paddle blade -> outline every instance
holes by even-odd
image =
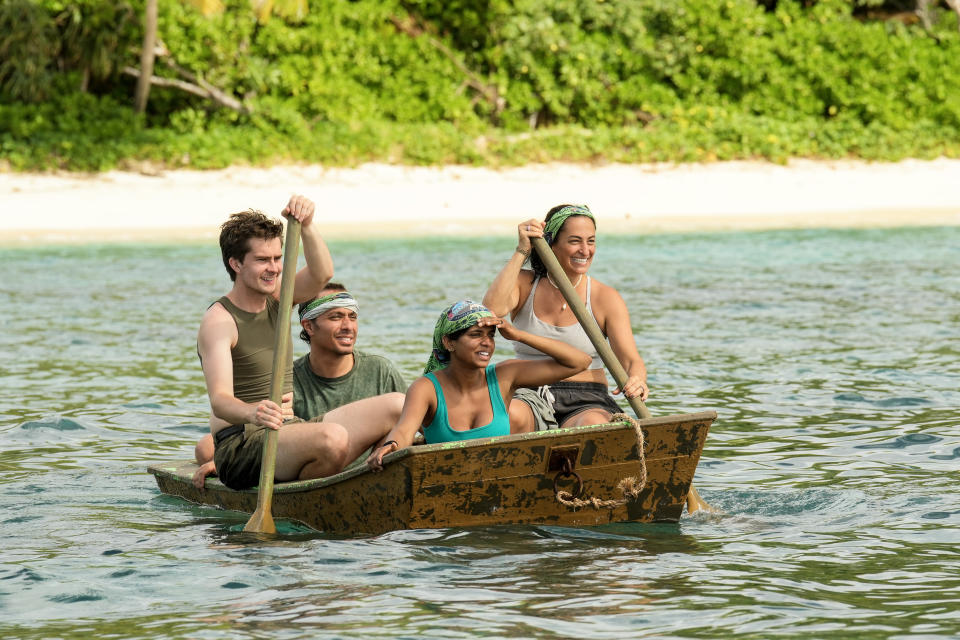
[[[688,492],[686,505],[688,514],[691,514],[701,510],[711,513],[719,513],[719,511],[704,501],[700,496],[698,492],[692,484],[691,484]]]
[[[272,515],[269,510],[265,510],[258,508],[250,518],[242,531],[249,533],[257,533],[276,534],[276,527]]]

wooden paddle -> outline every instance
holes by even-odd
[[[275,336],[269,399],[279,406],[282,402],[285,366],[290,345],[290,322],[299,246],[301,223],[292,217],[288,218],[282,269],[278,316]],[[262,457],[257,507],[242,531],[257,533],[276,533],[276,528],[271,513],[278,438],[278,430],[268,428],[262,451]]]
[[[532,238],[533,245],[545,267],[597,351],[618,386],[621,390],[629,377],[608,343],[593,315],[589,312],[566,275],[549,245],[543,238]],[[710,511],[716,511],[702,500],[692,483],[687,497],[688,514],[703,509]],[[639,397],[626,398],[639,419],[649,419],[652,415]]]

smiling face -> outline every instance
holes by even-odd
[[[234,258],[229,259],[230,266],[236,274],[236,281],[253,291],[267,295],[271,295],[276,291],[282,269],[282,244],[280,238],[265,239],[255,237],[248,239],[248,250],[241,261]]]
[[[567,219],[551,247],[558,261],[568,276],[573,278],[588,271],[596,251],[596,229],[593,221],[586,216],[576,215]]]
[[[455,339],[445,336],[443,339],[444,345],[451,353],[451,361],[457,360],[465,364],[484,369],[490,362],[495,350],[495,327],[473,325]]]
[[[358,317],[356,312],[347,308],[333,308],[314,319],[302,321],[301,324],[309,336],[311,351],[317,350],[322,353],[332,355],[341,356],[353,353],[358,331]]]

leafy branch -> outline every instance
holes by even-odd
[[[161,76],[151,75],[149,83],[154,86],[174,88],[209,100],[220,106],[248,115],[252,111],[240,101],[206,81],[201,77],[180,66],[172,59],[168,50],[160,43],[154,49],[155,56],[166,66],[175,72],[180,78],[172,78]],[[125,66],[122,70],[123,74],[139,79],[143,76],[140,70],[130,66]]]
[[[429,34],[425,28],[412,16],[408,16],[407,21],[395,16],[391,16],[390,20],[398,30],[414,39],[424,37],[429,44],[441,53],[455,65],[465,76],[465,84],[473,89],[489,103],[493,110],[495,121],[506,107],[506,100],[500,93],[496,86],[485,83],[479,75],[464,64],[458,55],[437,38]]]

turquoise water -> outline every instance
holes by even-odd
[[[126,245],[1,249],[0,299],[0,637],[35,638],[380,638],[633,638],[954,638],[960,636],[960,502],[960,228],[792,232],[601,237],[593,275],[623,291],[650,375],[653,415],[714,409],[719,413],[695,479],[703,497],[724,513],[685,517],[677,525],[625,525],[595,529],[524,527],[396,532],[373,538],[341,539],[282,522],[282,535],[263,543],[239,532],[247,517],[162,497],[144,467],[160,459],[190,457],[208,410],[193,342],[201,312],[229,286],[215,245]],[[332,242],[338,274],[362,302],[360,347],[394,357],[409,382],[427,357],[433,320],[447,302],[481,294],[512,248],[509,238]]]

